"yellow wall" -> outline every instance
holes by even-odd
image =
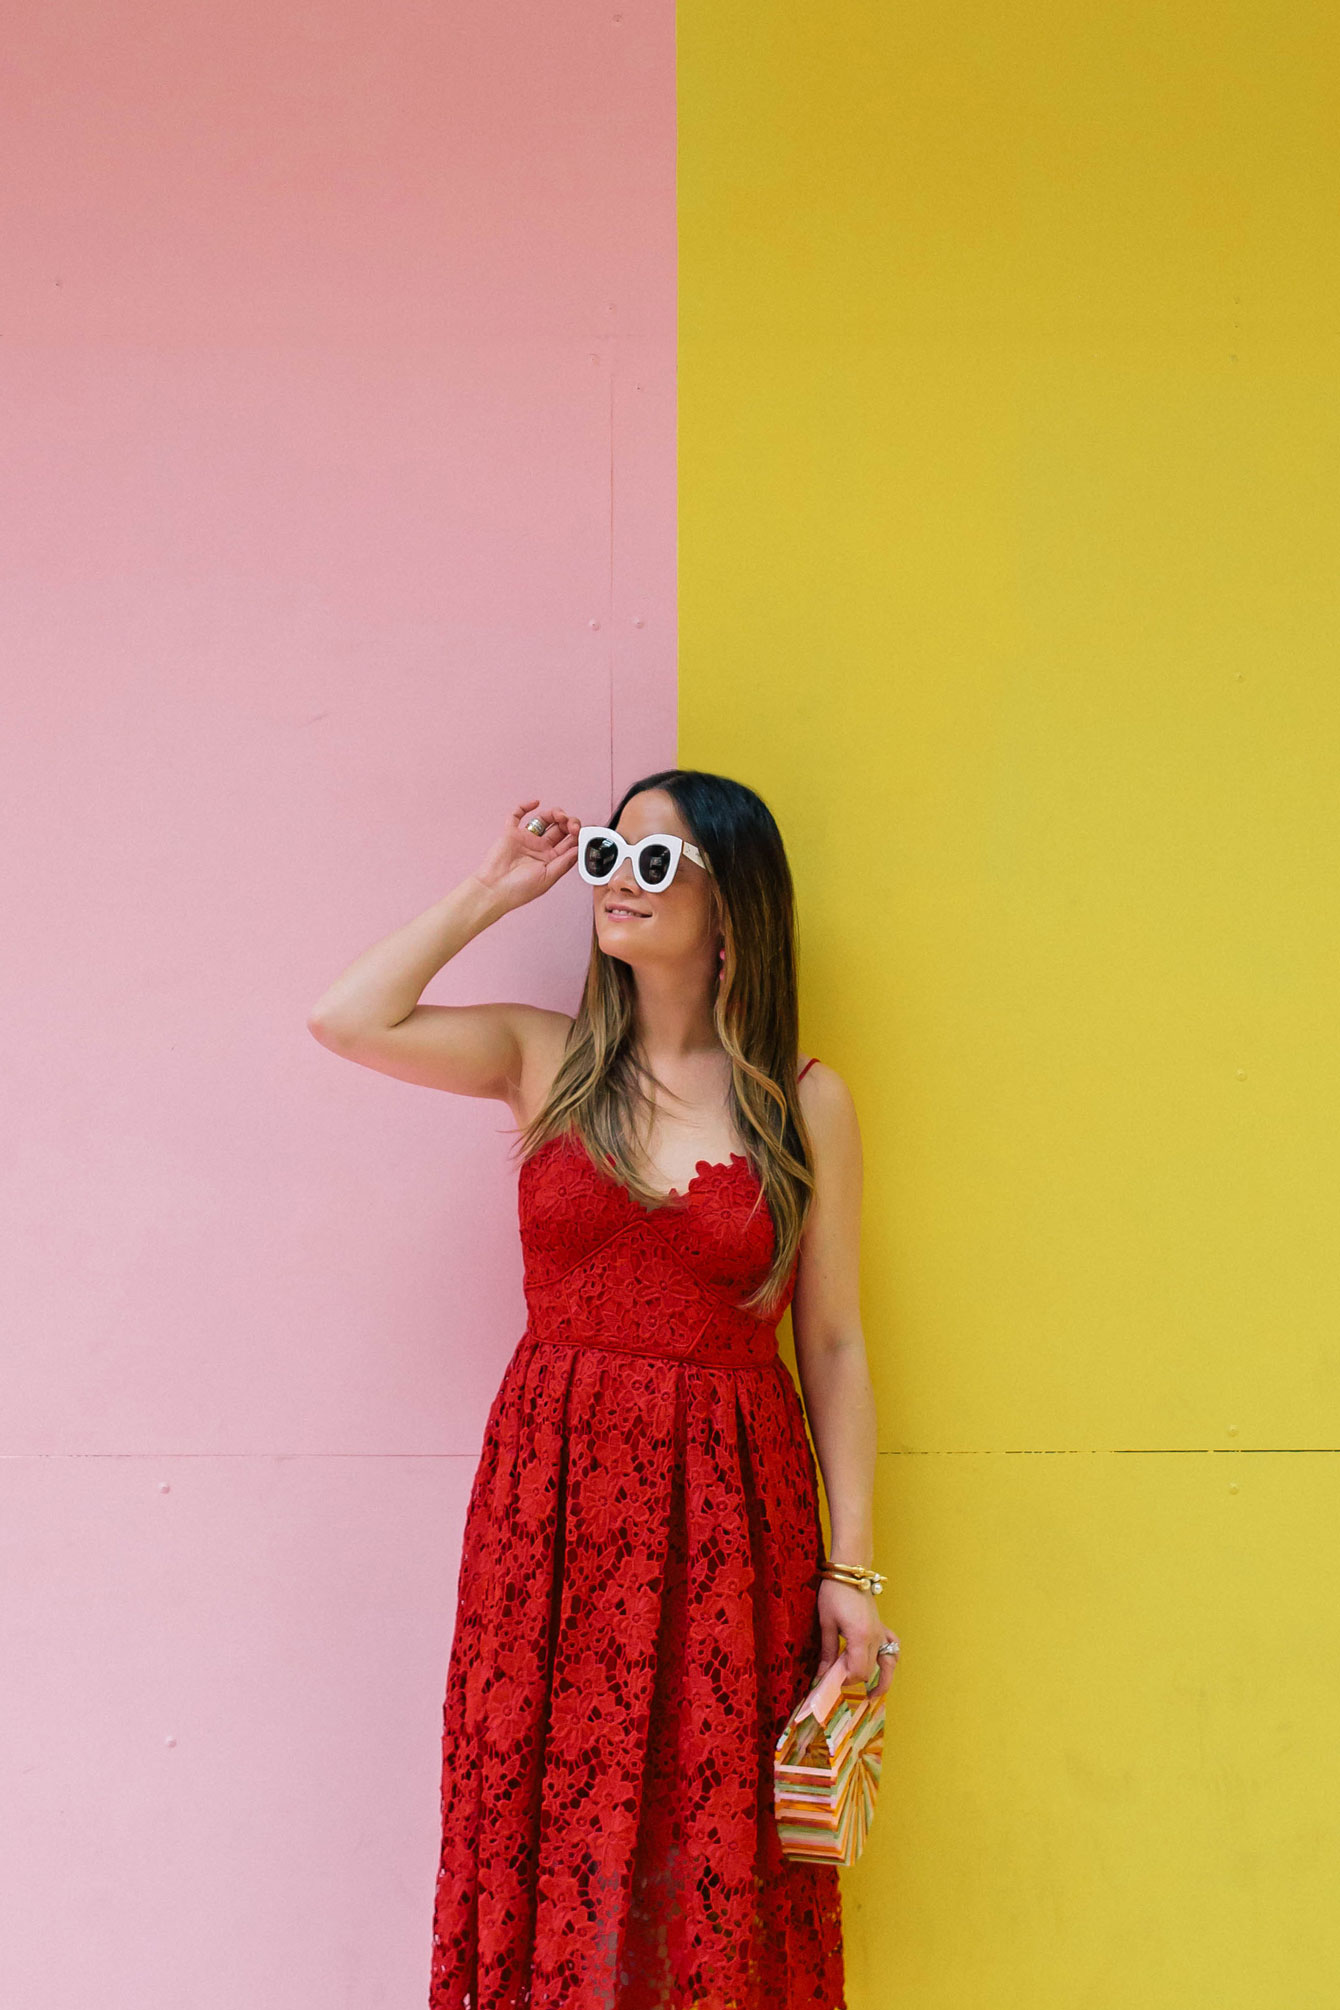
[[[1315,5],[910,5],[682,0],[679,25],[681,757],[758,785],[784,823],[802,896],[806,1044],[848,1076],[867,1140],[866,1315],[882,1413],[878,1559],[893,1576],[883,1611],[901,1633],[883,1801],[867,1857],[846,1878],[852,2010],[1319,2010],[1339,2002],[1340,1354],[1336,1252],[1340,668],[1337,663],[1337,130],[1335,10]]]

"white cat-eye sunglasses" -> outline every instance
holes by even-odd
[[[682,856],[687,857],[705,871],[711,871],[696,846],[672,834],[652,834],[631,845],[618,833],[609,827],[581,826],[578,838],[578,870],[583,880],[594,886],[605,885],[611,880],[625,858],[631,861],[633,875],[639,887],[648,892],[661,892],[672,883]]]

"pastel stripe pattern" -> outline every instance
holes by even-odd
[[[789,1858],[851,1866],[860,1855],[871,1827],[880,1780],[885,1722],[885,1696],[872,1697],[859,1680],[843,1680],[843,1665],[838,1661],[797,1708],[778,1740],[774,1770],[774,1807],[782,1849]]]

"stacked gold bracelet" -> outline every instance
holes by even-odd
[[[850,1585],[868,1591],[877,1597],[885,1589],[885,1577],[877,1570],[863,1566],[836,1563],[827,1559],[821,1564],[820,1575],[833,1581]]]

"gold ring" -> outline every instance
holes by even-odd
[[[527,822],[526,829],[537,836],[543,835],[549,827],[545,820],[537,816]]]

